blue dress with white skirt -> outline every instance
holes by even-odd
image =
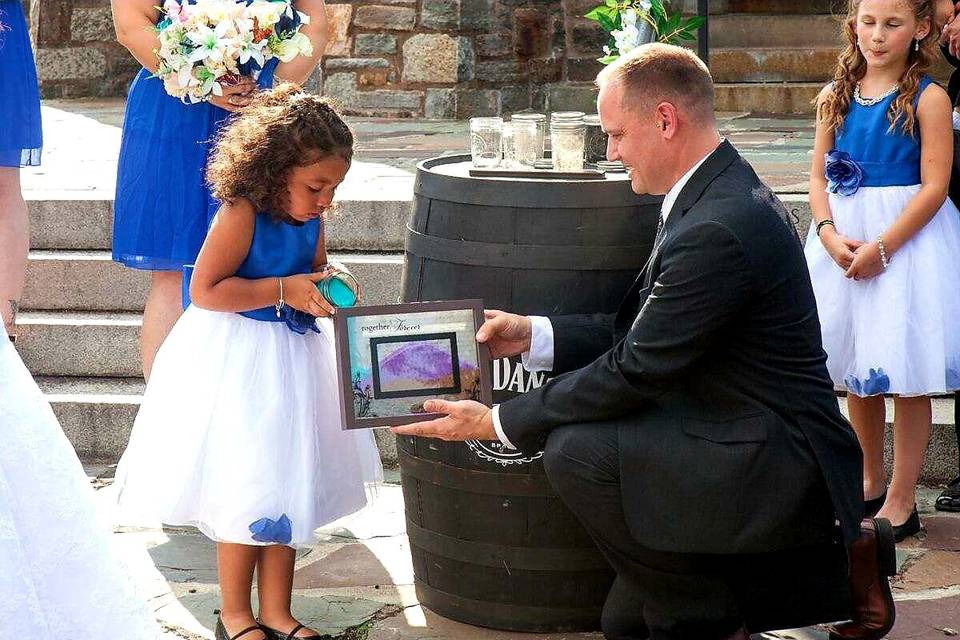
[[[382,478],[379,454],[371,431],[342,431],[332,322],[285,308],[279,319],[273,306],[242,313],[210,311],[191,304],[161,346],[126,450],[116,472],[123,518],[131,524],[193,525],[215,541],[254,545],[283,544],[295,547],[314,543],[314,529],[364,507],[369,496],[367,488]],[[269,213],[257,213],[251,249],[236,275],[248,279],[310,273],[320,232],[319,219],[298,225],[274,221]]]
[[[805,249],[822,328],[828,370],[835,384],[858,396],[885,394],[917,396],[960,390],[960,333],[956,327],[960,314],[960,213],[948,198],[930,221],[890,258],[888,268],[875,277],[858,281],[846,278],[844,272],[826,252],[812,224]],[[836,134],[835,150],[848,154],[847,162],[855,163],[863,176],[852,194],[829,193],[829,206],[838,234],[871,243],[891,226],[920,188],[920,139],[904,133],[901,127],[890,133],[887,114],[896,92],[871,107],[852,101],[841,131]],[[922,78],[918,96],[933,82],[929,77]]]
[[[40,164],[42,143],[41,114],[37,75],[27,25],[20,0],[0,0],[0,120],[4,125],[4,130],[0,137],[0,167],[17,167],[36,166]]]

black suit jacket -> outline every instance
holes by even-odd
[[[543,386],[500,404],[499,416],[506,436],[520,449],[531,453],[542,449],[552,428],[573,423],[587,430],[601,422],[618,425],[622,494],[628,526],[640,544],[656,550],[692,553],[755,553],[811,544],[824,530],[822,514],[837,515],[848,543],[858,534],[862,512],[862,457],[855,434],[840,412],[826,366],[815,302],[801,245],[781,203],[728,142],[723,142],[692,175],[669,214],[659,248],[626,296],[616,316],[568,316],[551,318],[555,334],[555,373],[562,373]]]

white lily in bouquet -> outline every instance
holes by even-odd
[[[156,52],[159,64],[156,76],[162,80],[167,93],[187,103],[197,103],[223,94],[223,86],[235,82],[242,76],[258,77],[261,70],[273,57],[287,63],[298,55],[312,55],[313,49],[310,39],[299,29],[309,22],[309,16],[295,9],[291,0],[196,0],[192,4],[185,0],[165,0],[161,8],[161,19],[157,26],[160,45]]]

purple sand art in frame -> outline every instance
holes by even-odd
[[[458,393],[460,389],[456,339],[456,333],[419,335],[375,339],[371,340],[372,355],[371,359],[374,364],[374,397],[388,397],[392,393],[409,393],[415,391],[439,393]]]

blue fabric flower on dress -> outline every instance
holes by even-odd
[[[262,518],[250,524],[249,529],[252,534],[253,540],[264,543],[289,544],[292,539],[292,529],[291,522],[285,514],[282,514],[276,521],[269,518]]]
[[[851,375],[847,376],[844,382],[850,391],[859,396],[868,396],[882,394],[888,392],[890,388],[890,380],[882,368],[875,369],[871,368],[867,379],[862,381],[855,376]]]
[[[834,149],[825,155],[825,174],[828,181],[827,190],[832,193],[844,196],[850,196],[857,192],[863,180],[862,170],[858,163],[846,152]]]
[[[293,308],[288,305],[284,305],[281,310],[281,318],[288,328],[296,333],[302,335],[311,330],[319,334],[320,331],[316,324],[317,317]]]

